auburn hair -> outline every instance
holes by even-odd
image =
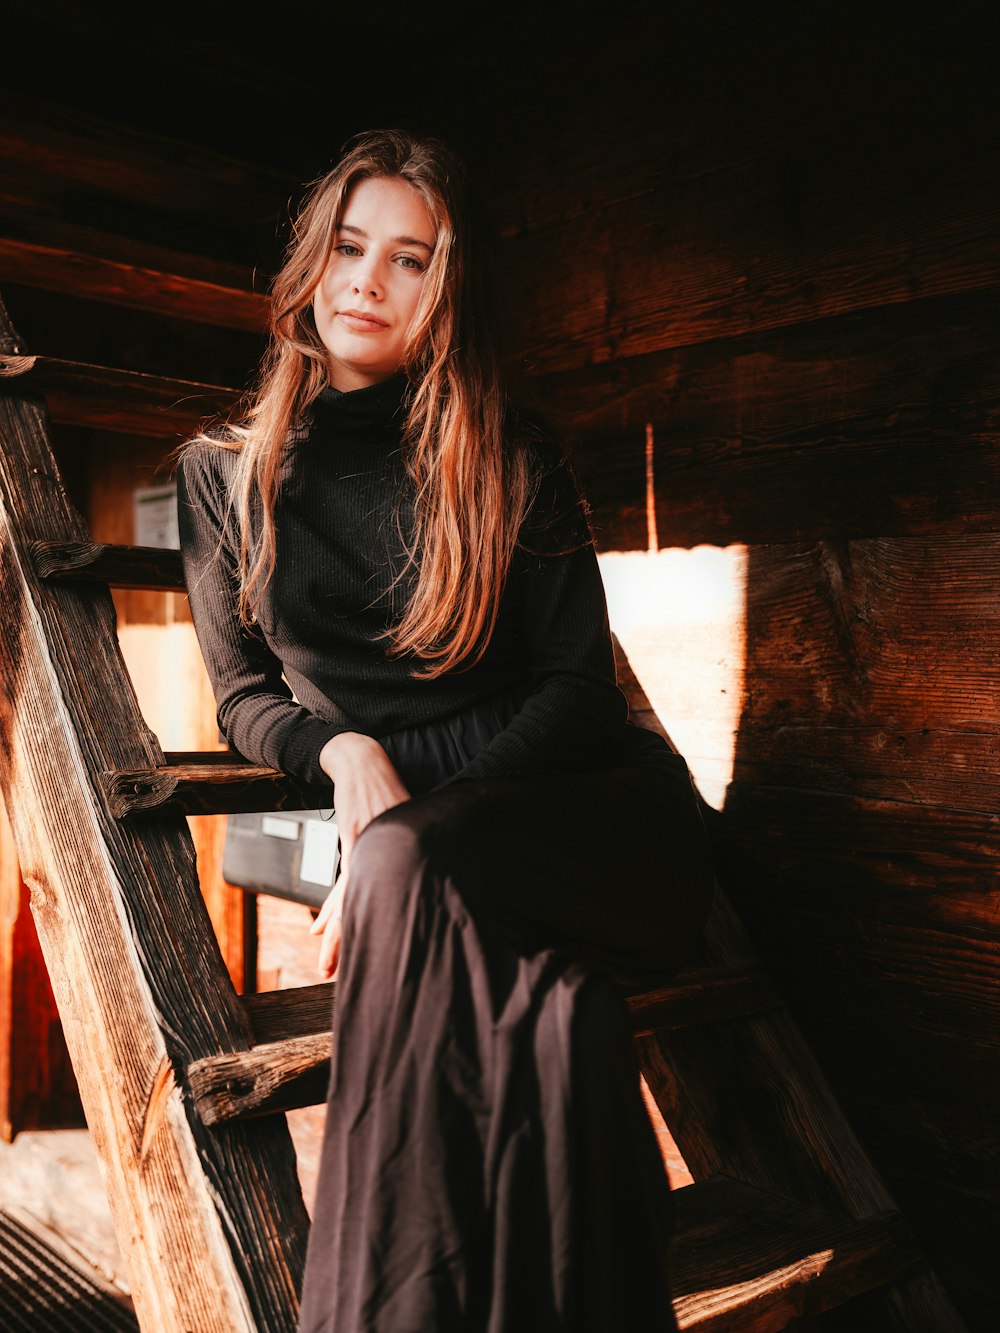
[[[437,234],[405,348],[403,367],[409,381],[403,452],[411,483],[415,518],[407,568],[415,569],[415,586],[401,619],[387,631],[391,655],[411,654],[421,660],[414,673],[427,679],[480,660],[491,637],[514,550],[538,480],[533,452],[512,426],[483,254],[462,164],[441,141],[389,130],[364,133],[350,142],[336,166],[310,186],[296,218],[283,265],[272,283],[268,344],[256,388],[245,399],[240,424],[196,439],[238,452],[230,498],[239,533],[239,617],[248,626],[273,575],[276,552],[274,512],[286,443],[308,427],[311,405],[329,382],[328,356],[314,322],[312,301],[335,245],[336,229],[352,187],[364,179],[391,177],[403,180],[420,195]]]

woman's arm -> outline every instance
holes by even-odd
[[[204,445],[191,447],[182,455],[177,473],[178,517],[183,565],[195,627],[217,703],[219,726],[235,750],[248,760],[266,764],[307,782],[320,783],[328,779],[317,758],[330,738],[350,728],[326,722],[295,701],[282,675],[282,664],[268,646],[258,626],[246,629],[238,621],[238,577],[235,515],[227,512],[227,480],[234,456],[222,449]]]
[[[623,732],[629,707],[617,684],[605,595],[583,503],[568,463],[561,461],[544,476],[511,570],[512,589],[518,598],[532,689],[521,710],[452,781],[583,766],[600,758]]]

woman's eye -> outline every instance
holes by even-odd
[[[339,244],[335,247],[338,253],[343,254],[348,257],[353,257],[361,254],[361,250],[356,246],[350,243],[344,243]]]
[[[413,256],[408,256],[404,255],[399,257],[399,264],[406,269],[413,271],[423,271],[425,265]]]

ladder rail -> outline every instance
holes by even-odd
[[[143,1327],[167,1333],[186,1329],[283,1333],[294,1325],[308,1223],[287,1130],[277,1123],[206,1128],[194,1112],[184,1081],[192,1059],[252,1045],[249,1021],[229,980],[198,887],[191,837],[179,816],[132,827],[112,817],[99,776],[112,769],[160,767],[164,761],[158,742],[143,722],[117,643],[113,605],[108,589],[42,583],[26,548],[32,540],[87,541],[84,525],[65,492],[48,440],[45,409],[37,400],[0,394],[0,587],[4,608],[0,642],[7,683],[0,708],[3,789],[44,957],[55,990],[85,1110],[105,1171],[108,1192]],[[18,340],[3,310],[0,351],[14,350]]]

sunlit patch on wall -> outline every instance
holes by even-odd
[[[739,544],[723,548],[707,546],[646,552],[609,552],[598,557],[608,599],[610,623],[658,717],[688,762],[701,793],[710,804],[721,809],[732,774],[735,742],[742,704],[745,666],[745,605],[747,548]]]

